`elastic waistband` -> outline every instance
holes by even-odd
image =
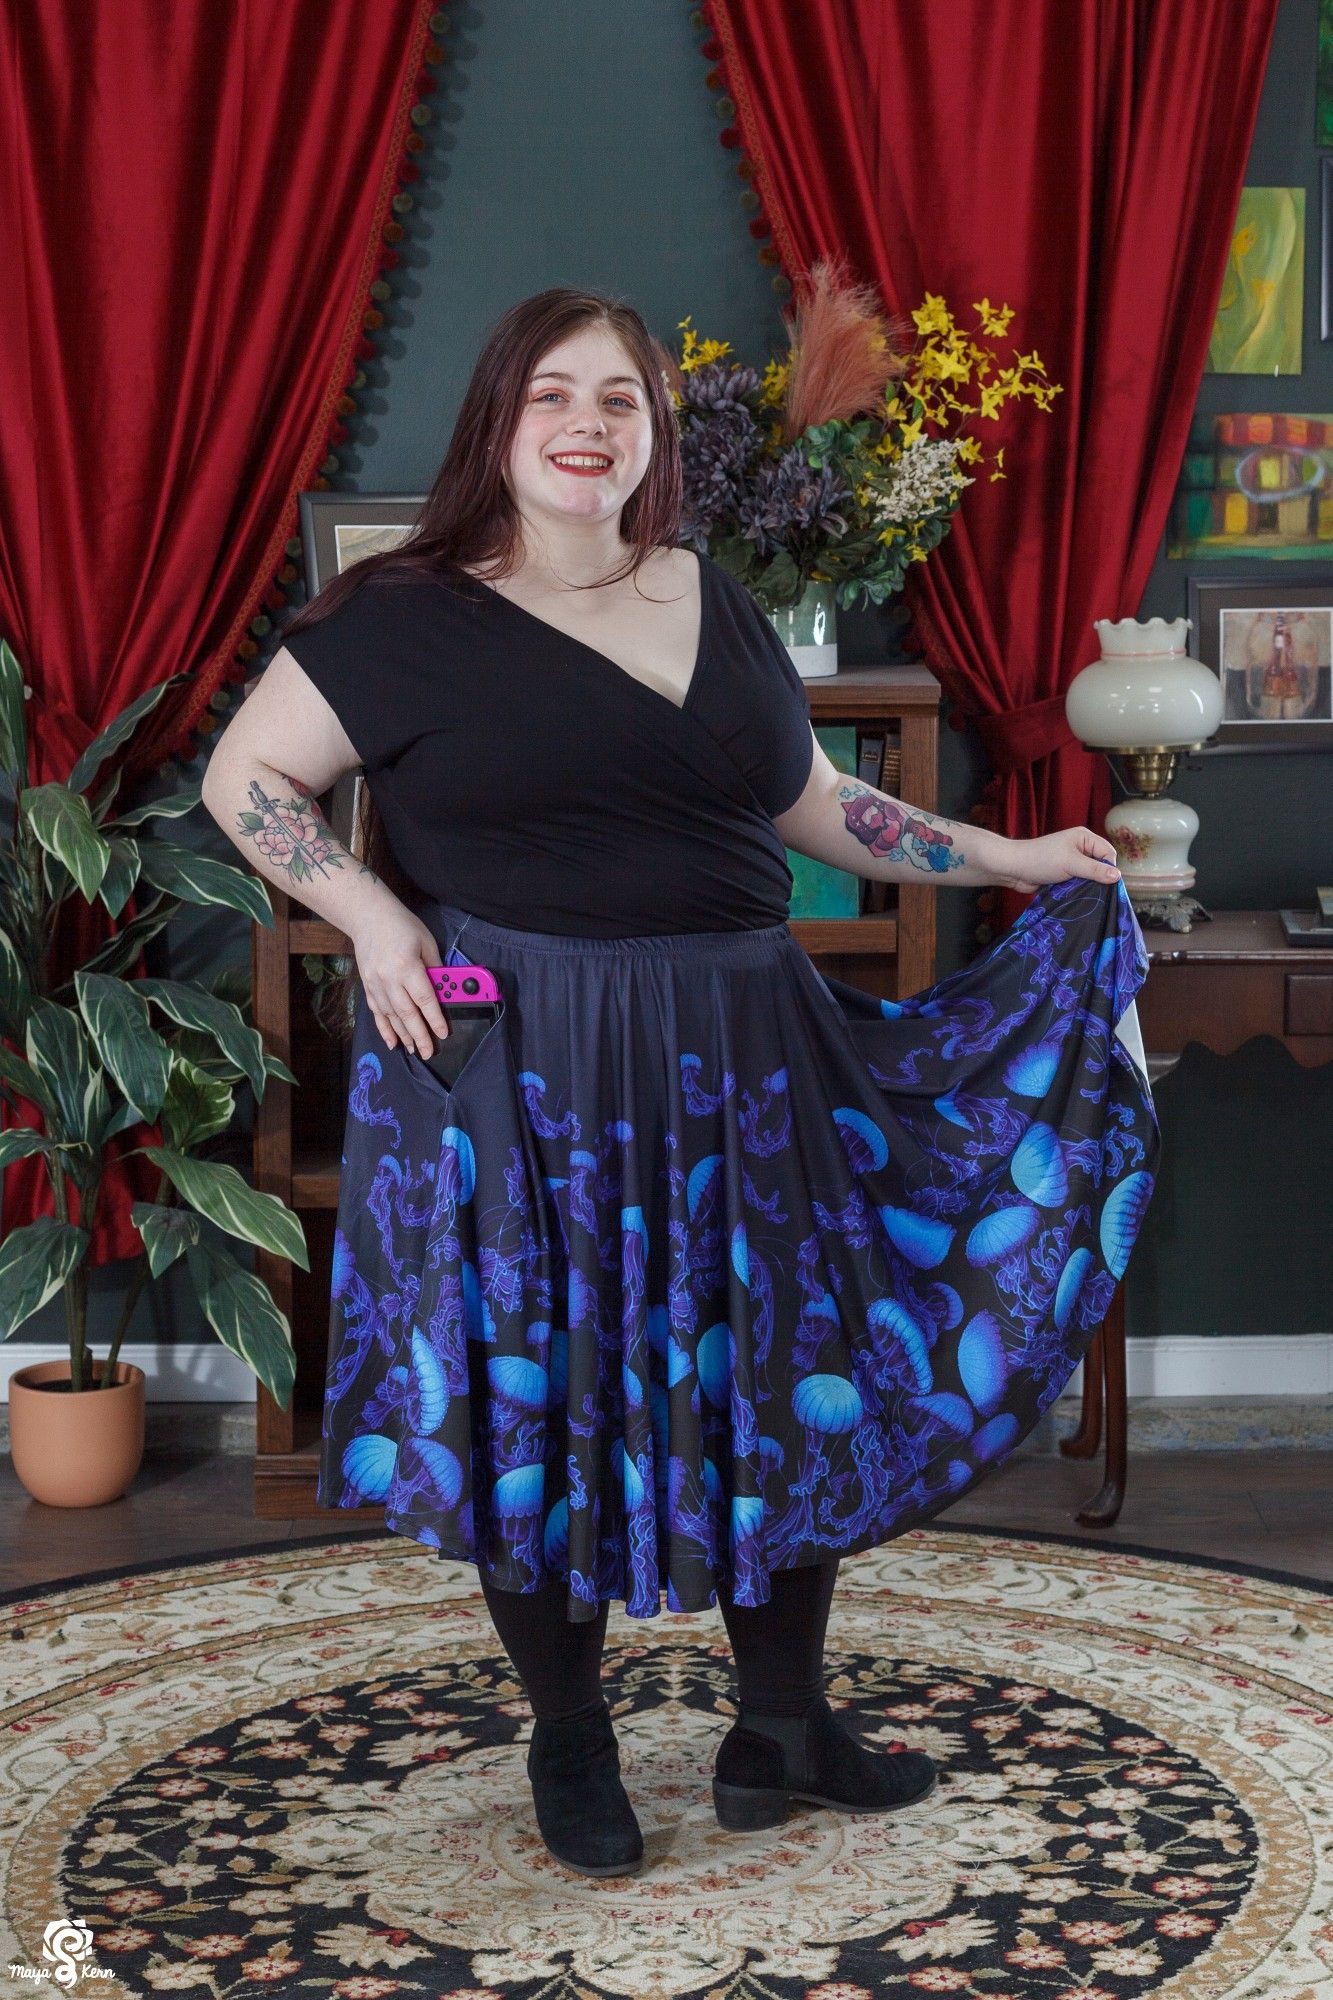
[[[424,904],[417,913],[433,932],[446,956],[459,948],[471,962],[484,963],[491,952],[519,956],[528,953],[586,959],[702,960],[762,964],[796,943],[787,921],[752,929],[605,937],[543,932],[498,924],[455,906],[437,901]]]

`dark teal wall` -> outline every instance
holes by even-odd
[[[423,489],[440,461],[471,362],[486,328],[510,301],[556,281],[594,284],[628,296],[668,340],[683,316],[759,361],[782,340],[780,308],[739,206],[734,158],[717,144],[718,122],[683,4],[625,7],[606,0],[569,0],[558,10],[526,0],[452,6],[452,58],[441,78],[387,331],[355,424],[341,483],[358,490]],[[1128,1277],[1131,1334],[1284,1333],[1329,1327],[1333,1271],[1328,1205],[1333,1070],[1301,1073],[1274,1042],[1255,1042],[1225,1063],[1195,1048],[1157,1092],[1165,1143],[1159,1188]],[[1315,881],[1333,882],[1330,758],[1231,756],[1192,763],[1173,788],[1200,812],[1197,894],[1215,908],[1310,901]],[[1205,379],[1199,405],[1333,409],[1333,348],[1318,341],[1318,158],[1312,136],[1315,0],[1283,0],[1247,179],[1308,188],[1305,375],[1273,381],[1233,376]],[[249,949],[244,925],[184,917],[170,937],[170,968],[184,977]],[[974,734],[941,729],[941,811],[962,818],[987,774]],[[157,1285],[139,1310],[133,1336],[199,1338],[199,1317],[189,1296]],[[941,975],[970,953],[976,914],[969,891],[940,890]],[[1185,565],[1158,560],[1139,615],[1185,614]],[[843,613],[841,635],[847,659],[883,658],[891,619]],[[98,1275],[97,1321],[113,1310],[124,1274],[121,1266]],[[230,859],[235,852],[209,821],[194,837]],[[50,1311],[27,1332],[57,1339],[62,1325]]]

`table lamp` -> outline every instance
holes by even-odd
[[[1125,785],[1135,795],[1116,804],[1107,814],[1104,831],[1117,849],[1122,878],[1139,921],[1188,933],[1195,918],[1211,915],[1189,892],[1196,878],[1188,854],[1200,823],[1194,808],[1167,795],[1180,753],[1198,749],[1215,733],[1222,718],[1223,696],[1220,678],[1186,652],[1189,618],[1094,620],[1102,656],[1077,674],[1066,693],[1065,710],[1069,727],[1086,746],[1120,758]]]

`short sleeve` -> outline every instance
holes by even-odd
[[[809,779],[814,753],[808,690],[770,618],[745,586],[715,563],[714,572],[718,588],[715,642],[724,658],[726,671],[718,679],[724,690],[718,718],[721,739],[744,774],[752,792],[771,818],[780,815],[798,801]]]
[[[370,577],[361,582],[340,605],[318,620],[284,638],[284,645],[331,707],[367,773],[380,769],[407,746],[414,732],[409,692],[420,663],[411,579]]]

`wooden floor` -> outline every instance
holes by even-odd
[[[1249,1564],[1333,1583],[1333,1454],[1313,1450],[1154,1453],[1130,1460],[1128,1496],[1117,1524],[1108,1531],[1081,1530],[1072,1515],[1100,1486],[1100,1467],[1043,1454],[1018,1455],[937,1520],[940,1527],[974,1522],[1016,1532],[1041,1531],[1076,1537],[1091,1546],[1113,1541]],[[0,1589],[10,1591],[90,1572],[315,1535],[380,1531],[379,1520],[330,1510],[311,1520],[288,1522],[255,1518],[252,1461],[242,1453],[146,1460],[128,1495],[105,1507],[69,1510],[45,1507],[29,1498],[7,1456],[0,1460]]]

